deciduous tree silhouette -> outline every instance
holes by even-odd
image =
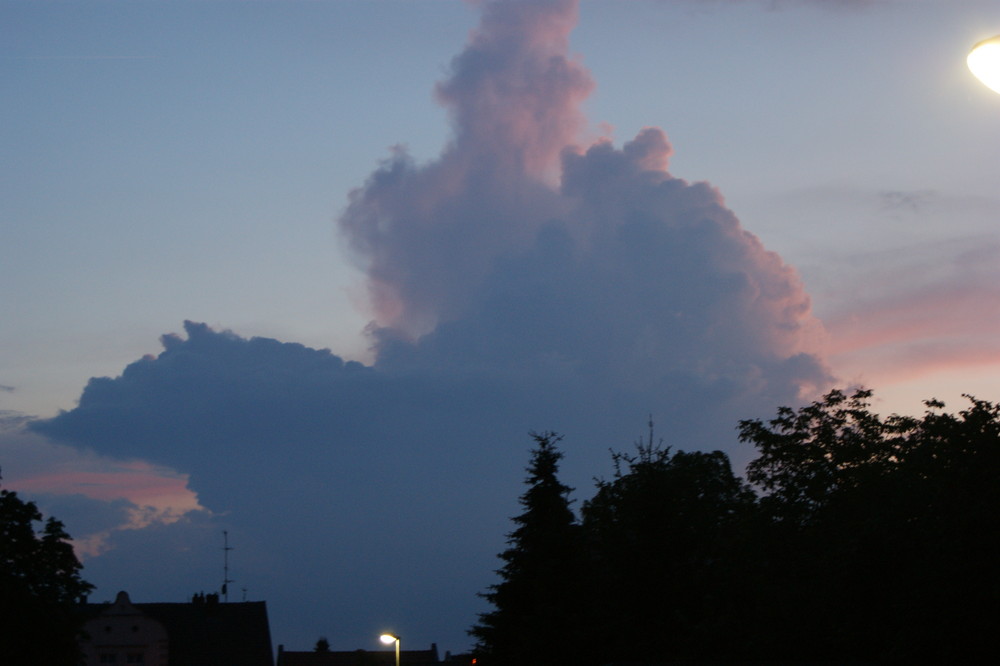
[[[591,652],[607,663],[613,660],[649,661],[728,658],[730,644],[736,641],[741,626],[731,620],[741,612],[742,563],[738,557],[743,525],[754,508],[755,495],[732,471],[728,458],[723,452],[672,452],[653,442],[652,423],[648,442],[638,442],[636,455],[614,453],[615,475],[611,481],[599,481],[595,496],[583,506],[582,519],[592,571],[590,634],[594,641]]]
[[[77,604],[94,588],[80,577],[81,565],[75,555],[62,522],[50,517],[36,533],[36,523],[42,523],[42,516],[35,503],[20,499],[15,492],[0,489],[0,618],[0,653],[3,663],[25,665],[77,664],[81,657],[77,641],[78,623]]]
[[[882,418],[870,411],[870,391],[860,390],[849,396],[837,390],[801,410],[782,408],[774,420],[741,422],[740,438],[757,446],[761,456],[748,466],[748,478],[769,494],[761,500],[767,516],[766,540],[767,586],[761,590],[769,603],[757,617],[766,617],[774,640],[768,654],[789,659],[812,659],[958,662],[981,659],[991,647],[989,637],[1000,618],[1000,579],[994,561],[1000,542],[1000,416],[996,405],[970,398],[971,407],[956,414],[942,413],[943,403],[931,400],[922,419],[894,415]]]

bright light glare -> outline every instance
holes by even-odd
[[[988,87],[1000,94],[1000,34],[979,43],[973,48],[967,58],[968,67],[977,78]]]
[[[381,642],[388,645],[393,643],[397,641],[397,637],[391,634],[382,634],[380,637]]]

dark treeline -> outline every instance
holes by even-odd
[[[995,652],[995,632],[1000,623],[1000,512],[1000,411],[996,405],[971,398],[966,410],[950,415],[939,402],[929,400],[924,417],[879,416],[870,411],[870,391],[834,392],[802,409],[780,408],[775,419],[740,422],[740,440],[756,447],[759,456],[747,467],[748,484],[734,474],[724,452],[673,452],[650,438],[639,441],[634,453],[613,453],[614,477],[598,481],[595,494],[574,513],[568,488],[558,480],[559,435],[536,433],[522,506],[501,558],[500,580],[483,595],[493,606],[471,630],[480,663],[509,665],[604,664],[627,662],[796,661],[956,663],[978,661]]]

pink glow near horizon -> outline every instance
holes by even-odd
[[[844,316],[826,321],[830,339],[829,352],[837,367],[851,374],[864,376],[876,384],[905,381],[930,374],[960,368],[972,368],[1000,364],[1000,344],[996,341],[995,332],[1000,324],[1000,291],[993,286],[957,285],[949,287],[937,286],[868,303]]]

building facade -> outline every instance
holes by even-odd
[[[265,602],[220,603],[217,595],[195,595],[190,603],[132,603],[127,592],[119,592],[113,604],[87,604],[80,643],[86,666],[138,664],[145,666],[275,666]]]

